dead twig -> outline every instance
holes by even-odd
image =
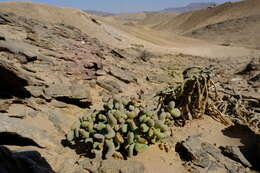
[[[176,87],[171,86],[160,92],[157,96],[159,96],[159,103],[158,108],[159,110],[173,100],[176,104],[177,108],[179,108],[182,112],[182,120],[186,121],[187,120],[197,119],[202,117],[206,114],[226,125],[232,124],[226,116],[226,115],[221,112],[215,105],[218,100],[218,95],[216,87],[214,83],[211,79],[210,71],[205,71],[202,69],[198,70],[196,67],[196,74],[190,68],[191,72],[184,71],[185,78],[182,84],[175,86]]]

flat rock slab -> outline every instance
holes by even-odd
[[[52,85],[48,88],[45,88],[44,91],[45,95],[47,96],[56,98],[61,97],[69,97],[69,98],[82,100],[83,99],[89,99],[89,101],[91,100],[89,91],[87,86],[83,85],[76,85],[78,84],[72,85],[66,85],[58,84],[56,85]]]
[[[5,51],[12,53],[13,53],[16,55],[20,55],[20,56],[16,58],[18,59],[23,63],[27,63],[27,62],[36,60],[39,55],[40,57],[40,54],[37,47],[31,45],[26,43],[19,40],[15,40],[9,39],[11,40],[1,41],[0,42],[0,50]]]
[[[28,122],[24,120],[15,118],[10,118],[5,116],[1,116],[0,114],[0,133],[5,133],[16,134],[23,138],[26,138],[32,140],[32,145],[33,145],[41,147],[46,147],[50,146],[57,145],[58,141],[55,141],[55,138],[46,130],[47,131],[38,128],[34,126]],[[18,140],[16,145],[21,145]],[[3,140],[5,139],[0,139]]]
[[[121,160],[113,160],[115,159],[107,160],[89,159],[85,159],[81,161],[80,160],[79,164],[82,168],[91,172],[92,173],[144,173],[145,168],[143,164],[142,163],[137,161]]]
[[[67,85],[63,84],[55,84],[57,85],[52,85],[47,88],[43,89],[44,97],[46,97],[46,99],[49,99],[54,98],[67,103],[70,104],[74,104],[80,106],[87,107],[88,103],[91,103],[92,101],[91,95],[88,86],[79,84],[71,84]]]
[[[115,67],[114,67],[110,69],[109,72],[111,75],[122,81],[126,83],[132,83],[137,82],[137,78],[135,77],[134,73],[129,71],[130,70],[126,70]]]
[[[67,133],[71,125],[71,121],[72,123],[75,119],[75,117],[67,115],[69,114],[59,109],[55,108],[52,109],[46,109],[44,113],[48,116],[49,121],[51,121],[54,126],[55,127],[59,130],[63,132],[63,133]],[[80,113],[79,115],[81,115]],[[83,114],[82,115],[83,117]]]
[[[120,84],[114,80],[98,80],[97,83],[99,86],[107,90],[112,93],[116,94],[121,93],[123,92],[122,88]]]
[[[21,104],[12,104],[8,109],[7,111],[9,115],[9,116],[14,117],[20,118],[24,118],[28,116],[34,116],[36,115],[36,111],[31,108],[26,106],[27,105]]]
[[[99,169],[99,173],[144,173],[145,168],[143,164],[139,162],[135,161],[116,160],[104,160],[106,161],[102,161],[101,166]]]

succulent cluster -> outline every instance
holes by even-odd
[[[96,155],[104,156],[106,159],[112,157],[116,152],[120,152],[124,156],[130,157],[146,150],[148,146],[164,139],[170,135],[169,124],[172,116],[179,116],[180,112],[175,108],[173,101],[169,105],[167,111],[158,115],[156,112],[147,110],[138,100],[115,96],[113,98],[103,99],[104,105],[102,110],[95,110],[91,113],[80,118],[72,125],[70,130],[67,134],[67,141],[81,141],[91,144],[91,152]]]
[[[169,103],[163,106],[160,110],[160,113],[161,111],[159,118],[160,116],[160,119],[164,121],[166,125],[171,126],[175,125],[174,124],[174,120],[180,118],[181,116],[181,111],[177,108],[175,107],[175,103],[174,101],[170,101]]]

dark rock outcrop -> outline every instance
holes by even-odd
[[[43,157],[36,151],[31,151],[13,152],[11,151],[7,148],[3,146],[0,146],[0,172],[3,173],[50,173],[54,173],[54,172],[51,167]]]
[[[227,147],[222,147],[222,153],[228,157],[229,157],[234,160],[238,162],[239,162],[246,167],[252,167],[251,163],[250,163],[240,150],[238,147],[230,146],[225,146]]]
[[[220,149],[219,149],[213,145],[206,142],[202,142],[198,136],[191,136],[193,137],[189,137],[184,141],[183,141],[176,146],[176,150],[179,154],[182,160],[185,161],[187,168],[190,169],[194,170],[194,172],[215,172],[220,172],[224,170],[225,171],[231,173],[246,173],[247,171],[244,166],[239,163],[232,160],[226,157],[222,154]]]
[[[13,62],[15,61],[5,60],[0,60],[0,77],[1,75],[0,88],[1,88],[0,95],[5,93],[7,94],[16,96],[21,97],[30,97],[30,92],[25,88],[28,86],[44,86],[45,84],[35,76],[31,73],[26,71],[22,68],[20,67],[19,63]]]

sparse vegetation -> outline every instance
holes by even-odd
[[[93,110],[91,113],[81,117],[73,123],[70,130],[67,134],[67,141],[79,141],[88,144],[90,143],[91,153],[97,156],[103,156],[107,159],[113,156],[116,152],[120,152],[125,157],[130,157],[146,150],[148,146],[164,139],[170,135],[170,130],[171,122],[175,117],[179,117],[181,113],[175,106],[174,102],[169,103],[167,113],[163,112],[159,115],[155,112],[147,108],[139,101],[133,98],[131,99],[124,97],[114,96],[113,98],[103,99],[104,103],[104,109],[100,110]]]
[[[67,135],[67,140],[76,142],[90,143],[91,153],[97,156],[103,156],[107,159],[113,156],[116,152],[120,152],[124,156],[130,157],[144,151],[151,145],[163,140],[171,135],[170,128],[175,125],[179,125],[183,126],[187,120],[197,119],[201,118],[206,114],[226,125],[233,124],[228,116],[227,108],[231,111],[236,111],[231,113],[236,115],[247,125],[254,126],[254,128],[259,130],[259,118],[251,116],[240,100],[227,100],[221,102],[215,85],[211,78],[211,69],[189,68],[183,72],[184,80],[181,84],[169,87],[158,93],[159,100],[157,110],[150,110],[146,107],[152,107],[151,105],[147,106],[143,105],[141,101],[133,98],[129,99],[125,97],[114,96],[113,98],[103,99],[104,105],[102,110],[95,110],[75,121]]]
[[[198,68],[189,68],[183,72],[184,78],[184,82],[179,85],[169,87],[158,94],[159,98],[159,106],[158,104],[160,110],[164,110],[166,105],[173,101],[175,102],[177,107],[182,111],[182,116],[181,120],[183,126],[185,122],[187,120],[197,119],[202,117],[206,114],[209,115],[227,125],[231,124],[225,117],[225,115],[220,112],[215,105],[217,101],[218,97],[216,87],[214,83],[211,79],[211,75],[209,70]]]
[[[251,173],[259,170],[260,150],[260,62],[259,54],[260,0],[246,0],[181,14],[169,12],[142,12],[96,16],[78,9],[54,7],[48,5],[31,2],[0,2],[0,140],[0,173],[22,172],[39,173],[107,173],[111,172],[129,173],[216,172],[221,173],[228,172]]]

